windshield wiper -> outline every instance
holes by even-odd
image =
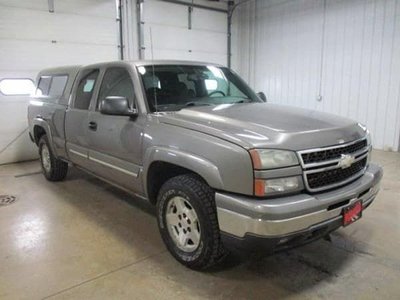
[[[193,102],[189,102],[185,104],[186,107],[193,106],[209,106],[212,104],[206,103]]]
[[[248,103],[252,102],[251,99],[247,98],[243,98],[242,100],[232,102],[232,104],[244,103]]]

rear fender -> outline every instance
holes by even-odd
[[[41,118],[37,117],[33,119],[32,123],[33,133],[33,137],[36,144],[40,143],[39,142],[36,137],[34,131],[35,126],[38,126],[44,129],[45,132],[49,142],[52,153],[54,153],[55,156],[57,156],[57,153],[54,146],[53,139],[50,127],[46,120],[45,120]]]

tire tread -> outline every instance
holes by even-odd
[[[184,264],[193,269],[202,270],[212,267],[221,261],[226,255],[226,251],[221,240],[216,208],[214,197],[214,191],[204,182],[202,178],[195,174],[183,174],[169,179],[162,187],[158,196],[158,200],[159,202],[164,192],[167,191],[170,186],[181,186],[186,189],[189,189],[197,198],[205,209],[208,221],[211,226],[211,233],[212,245],[211,249],[207,249],[210,253],[202,256],[202,258],[196,262]]]
[[[46,135],[44,135],[40,138],[39,143],[39,155],[41,160],[41,148],[44,143],[48,148],[50,153],[51,165],[51,171],[48,173],[42,168],[45,176],[47,180],[52,181],[62,181],[66,177],[68,170],[68,163],[65,162],[57,158],[56,158],[51,149],[50,144]]]

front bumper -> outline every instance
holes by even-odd
[[[246,240],[256,238],[267,238],[275,241],[284,240],[288,238],[293,239],[296,235],[300,236],[314,232],[321,229],[331,231],[341,226],[342,222],[342,209],[358,200],[362,200],[364,208],[368,207],[374,199],[378,191],[383,172],[382,168],[370,163],[364,175],[346,186],[327,192],[315,194],[302,194],[272,199],[261,200],[250,197],[219,193],[215,196],[220,230],[224,236],[240,240]]]

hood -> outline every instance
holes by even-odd
[[[237,144],[245,148],[274,148],[294,150],[299,150],[329,146],[356,140],[365,136],[365,131],[357,122],[331,114],[287,106],[263,103],[246,103],[244,104],[227,104],[212,106],[191,107],[177,112],[160,114],[159,119],[161,123],[187,128],[224,139]]]

